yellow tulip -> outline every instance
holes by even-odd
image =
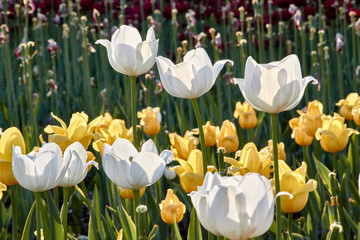
[[[194,137],[193,134],[195,133],[187,131],[183,137],[175,133],[169,133],[169,137],[171,145],[171,150],[174,154],[174,157],[184,159],[188,159],[190,152],[194,149],[196,149],[199,142],[198,138]]]
[[[358,95],[358,93],[351,93],[345,98],[347,99],[342,99],[337,103],[336,104],[337,106],[341,106],[340,110],[341,116],[345,118],[347,120],[353,120],[352,110],[354,106],[359,106],[360,104],[360,98]]]
[[[360,125],[360,106],[354,106],[352,110],[352,113],[354,122],[358,125]]]
[[[303,119],[304,129],[309,136],[314,137],[315,137],[316,130],[322,126],[322,123],[323,107],[322,103],[316,100],[313,101],[308,103],[307,109],[305,113],[300,110],[296,111]]]
[[[121,119],[113,119],[110,114],[105,114],[105,117],[103,118],[104,122],[103,121],[101,122],[96,126],[97,128],[95,132],[101,135],[101,138],[94,141],[92,145],[95,151],[99,152],[102,157],[103,145],[105,143],[112,145],[115,141],[116,139],[120,138],[124,138],[130,141],[131,143],[133,140],[133,135],[132,128],[128,129],[126,128],[125,121]]]
[[[176,223],[177,223],[181,221],[186,210],[186,209],[185,205],[181,202],[179,201],[178,197],[174,194],[172,189],[167,189],[167,194],[165,200],[162,201],[160,205],[161,215],[162,220],[166,223],[171,225],[174,224],[174,219]]]
[[[267,157],[271,158],[272,161],[273,159],[273,144],[272,140],[268,140],[268,146],[265,147],[259,151],[259,154],[262,156],[260,157]],[[279,142],[278,145],[278,159],[286,161],[286,159],[285,146],[283,142]]]
[[[271,168],[273,164],[271,158],[267,158],[261,157],[255,144],[251,142],[246,144],[240,152],[240,156],[238,161],[233,158],[225,157],[224,161],[232,165],[228,170],[228,173],[233,174],[237,174],[244,175],[249,172],[256,172],[268,178],[270,177],[270,173],[272,172],[272,168]]]
[[[321,147],[326,151],[331,153],[335,153],[343,150],[346,146],[348,142],[350,134],[359,134],[359,132],[355,130],[350,128],[346,128],[346,124],[343,123],[345,119],[336,113],[334,113],[334,117],[328,116],[323,116],[323,120],[322,127],[317,130],[316,135],[316,139],[320,141]]]
[[[0,143],[0,182],[8,186],[12,185],[17,184],[17,180],[15,178],[13,174],[12,167],[12,156],[13,146],[19,146],[25,155],[26,149],[25,142],[22,134],[19,129],[15,127],[11,127],[6,129],[1,136]]]
[[[123,238],[123,229],[120,229],[120,231],[118,233],[117,239],[115,240],[122,240]]]
[[[213,126],[211,125],[210,121],[207,121],[205,125],[203,125],[203,129],[204,133],[205,143],[206,147],[211,147],[215,145],[216,143],[216,134],[218,130],[219,127]],[[199,129],[197,128],[192,130],[194,133],[195,134],[199,134]]]
[[[229,121],[230,120],[225,120],[222,125],[220,131],[218,131],[217,136],[217,147],[224,147],[226,152],[226,153],[230,153],[234,152],[238,149],[239,145],[239,142],[236,130],[235,124]]]
[[[309,146],[312,142],[314,137],[308,135],[305,128],[306,128],[304,122],[304,118],[305,117],[301,116],[298,118],[294,118],[289,121],[290,128],[292,129],[292,133],[291,137],[294,138],[296,143],[301,146]]]
[[[52,113],[51,112],[52,117],[58,121],[61,126],[48,125],[44,130],[48,135],[49,133],[48,140],[50,142],[54,142],[58,144],[63,152],[65,151],[68,146],[74,142],[78,141],[83,145],[85,149],[87,149],[92,139],[99,139],[101,135],[94,133],[95,128],[101,121],[103,117],[101,115],[88,124],[88,115],[83,112],[78,112],[73,114],[70,120],[69,126],[66,125],[64,121]]]
[[[302,165],[294,171],[291,171],[290,167],[283,161],[279,161],[279,168],[283,171],[279,171],[280,185],[280,191],[284,191],[288,192],[294,196],[291,200],[288,195],[280,196],[281,204],[281,211],[287,213],[295,213],[301,211],[305,206],[307,202],[309,193],[317,189],[317,181],[312,179],[307,182],[305,182],[307,170],[307,166],[305,162],[302,162]],[[274,178],[270,180],[274,190],[275,184]]]
[[[119,193],[120,191],[120,196],[125,199],[128,199],[133,200],[133,193],[132,189],[126,189],[118,187]],[[147,187],[142,187],[140,190],[140,197],[142,197],[144,195],[146,188]]]
[[[137,116],[140,120],[140,125],[142,126],[145,133],[146,134],[150,136],[157,134],[160,130],[160,125],[161,119],[160,108],[158,107],[153,108],[149,107],[146,107],[148,108],[141,110],[143,111],[137,113]]]
[[[191,193],[192,191],[196,191],[198,186],[200,186],[203,184],[204,176],[203,170],[202,153],[199,149],[195,149],[190,152],[188,159],[187,160],[187,161],[181,159],[177,159],[177,161],[181,164],[179,165],[174,167],[173,169],[179,177],[180,179],[180,183],[182,187],[187,193]],[[213,172],[217,169],[213,166],[208,166],[207,169],[208,171]]]
[[[3,192],[7,190],[7,186],[1,182],[0,183],[0,200],[3,196]]]
[[[239,121],[239,125],[244,129],[249,129],[254,128],[257,124],[257,119],[255,111],[249,104],[245,101],[242,105],[241,102],[237,102],[236,104],[236,108],[233,115],[237,120],[238,117]]]

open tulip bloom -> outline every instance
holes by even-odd
[[[31,191],[36,192],[42,192],[53,188],[59,185],[60,182],[64,176],[70,163],[71,159],[70,157],[63,158],[61,149],[57,144],[53,143],[45,143],[40,149],[37,155],[23,155],[19,146],[14,146],[13,150],[12,159],[13,159],[12,164],[13,172],[15,177],[21,186]]]
[[[303,78],[298,57],[296,55],[292,54],[279,61],[266,64],[258,64],[251,56],[247,58],[245,69],[245,75],[243,79],[239,78],[234,79],[236,84],[238,84],[244,98],[252,107],[259,111],[270,113],[277,113],[290,110],[297,106],[301,100],[304,94],[305,88],[309,82],[313,81],[313,84],[318,84],[317,80],[310,76]]]
[[[138,152],[132,143],[127,140],[119,137],[113,144],[112,146],[104,142],[103,155],[103,167],[106,174],[116,185],[122,188],[127,189],[139,190],[143,187],[154,184],[163,174],[166,166],[173,157],[172,151],[165,150],[159,155],[154,142],[150,139],[143,144],[140,152]]]
[[[114,32],[111,38],[111,42],[106,39],[101,39],[96,41],[95,44],[100,44],[106,47],[107,51],[108,59],[111,66],[114,70],[120,73],[130,76],[137,76],[147,72],[151,69],[155,62],[155,58],[157,54],[158,50],[158,40],[155,39],[155,34],[153,28],[149,28],[145,41],[142,41],[141,35],[136,28],[127,25],[123,25]]]
[[[225,63],[229,62],[233,65],[233,61],[227,59],[218,61],[213,66],[207,53],[203,48],[199,47],[188,52],[184,57],[182,63],[175,65],[173,63],[170,59],[160,56],[155,58],[158,68],[161,81],[164,88],[170,95],[180,98],[193,99],[200,97],[211,89],[214,84],[219,73],[222,69]]]
[[[218,173],[213,174],[208,172],[205,177],[203,186],[198,187],[198,191],[195,191],[190,194],[191,200],[195,208],[199,220],[203,227],[213,234],[231,239],[247,239],[259,236],[266,232],[270,227],[272,223],[274,215],[274,197],[271,185],[268,179],[256,173],[249,173],[244,176],[238,175],[230,177],[223,177]],[[280,193],[283,194],[291,195],[287,193]]]

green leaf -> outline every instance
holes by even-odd
[[[122,228],[123,228],[125,239],[137,239],[136,232],[136,227],[135,225],[121,204],[120,209],[118,206],[118,210]]]
[[[344,207],[342,209],[346,219],[348,223],[351,228],[351,229],[356,235],[357,231],[357,225],[351,217]]]
[[[155,224],[150,232],[148,236],[148,240],[152,240],[155,236],[156,238],[156,236],[158,232],[158,227],[159,229],[158,225]]]
[[[46,207],[46,202],[42,199],[40,204],[37,206],[40,206],[40,210],[42,222],[43,227],[42,228],[44,236],[44,239],[52,239],[50,226],[49,217],[48,210],[47,212],[45,205]]]
[[[331,195],[335,195],[335,191],[334,193],[331,184],[331,178],[329,174],[332,172],[323,164],[318,160],[316,158],[314,154],[313,153],[313,157],[315,164],[315,165],[320,177],[326,188],[330,193]],[[337,186],[337,188],[339,188],[339,184],[337,180],[335,180],[335,182]]]
[[[187,238],[189,240],[195,240],[202,239],[201,229],[200,224],[197,218],[195,208],[193,207],[191,211],[191,214],[189,226]]]
[[[33,222],[35,222],[35,215],[33,214],[35,207],[35,200],[29,212],[23,229],[23,233],[21,239],[22,240],[34,239],[33,238],[33,233],[29,231],[32,229],[31,224]]]
[[[176,239],[179,240],[181,239],[182,240],[182,238],[179,231],[176,221],[176,217],[174,215],[174,221],[173,228],[174,226],[175,235]]]
[[[54,200],[50,192],[51,191],[46,191],[47,197],[47,201],[48,211],[49,215],[51,232],[51,236],[53,236],[55,237],[51,239],[62,240],[64,236],[64,232],[63,225],[62,225],[58,209],[57,208]]]

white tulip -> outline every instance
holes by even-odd
[[[244,176],[238,175],[230,177],[222,177],[217,173],[213,174],[208,172],[205,177],[203,186],[198,187],[198,191],[193,191],[190,195],[193,204],[195,208],[199,220],[203,227],[213,234],[231,239],[247,239],[259,236],[266,232],[270,227],[272,223],[274,215],[274,197],[272,188],[268,179],[256,173],[249,173]]]
[[[91,164],[98,168],[98,163],[94,161],[87,162],[87,153],[83,145],[79,142],[74,142],[65,149],[64,156],[65,161],[71,161],[64,176],[60,181],[58,185],[65,187],[70,187],[76,185],[82,181],[83,181],[86,176],[88,172],[88,168]]]
[[[143,187],[151,185],[157,181],[163,174],[167,163],[172,157],[168,150],[161,152],[163,153],[159,156],[158,152],[154,143],[151,139],[144,143],[140,152],[138,152],[132,143],[127,140],[122,138],[118,138],[111,147],[109,144],[104,143],[103,152],[103,165],[104,171],[110,180],[114,182],[118,186],[125,189],[139,189]]]
[[[60,148],[57,144],[53,143],[45,143],[40,149],[37,155],[23,155],[21,152],[21,148],[17,146],[13,146],[12,161],[12,166],[14,175],[16,179],[22,187],[34,192],[40,192],[48,190],[53,188],[59,185],[59,183],[64,176],[70,162],[70,158],[64,159],[62,157],[62,152]]]
[[[194,99],[200,97],[211,89],[215,82],[218,75],[225,63],[229,62],[232,66],[233,61],[229,60],[221,60],[217,62],[213,66],[209,57],[205,50],[202,48],[197,48],[188,52],[184,57],[183,62],[177,65],[174,65],[171,60],[161,56],[155,58],[159,72],[160,78],[164,89],[171,95],[179,98]]]
[[[298,57],[295,55],[290,55],[278,62],[271,62],[267,64],[258,64],[252,57],[248,57],[245,67],[245,75],[244,79],[234,79],[239,86],[243,96],[248,103],[254,108],[259,111],[263,111],[269,113],[277,113],[290,110],[297,106],[303,96],[305,88],[309,82],[313,81],[313,84],[318,84],[317,80],[310,76],[308,77],[302,78],[301,68]]]
[[[127,25],[123,25],[114,32],[111,38],[111,42],[106,39],[101,39],[96,41],[95,44],[100,44],[106,47],[109,62],[113,69],[118,72],[130,76],[137,76],[147,72],[151,69],[155,62],[155,58],[157,54],[158,50],[158,40],[155,39],[155,34],[153,28],[149,28],[147,33],[146,40],[142,41],[141,35],[136,28]]]

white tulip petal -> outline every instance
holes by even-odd
[[[172,151],[168,150],[163,150],[160,155],[160,157],[164,160],[166,165],[167,165],[173,161],[174,159],[174,155]]]
[[[214,84],[218,75],[226,63],[231,63],[229,64],[233,65],[233,61],[226,59],[224,60],[220,60],[216,62],[212,68],[213,75],[212,80],[213,84]]]
[[[138,152],[134,146],[129,140],[123,138],[119,138],[113,143],[112,147],[112,151],[118,156],[122,159],[129,160],[129,158],[135,156]]]
[[[300,63],[298,58],[295,54],[291,54],[283,59],[277,64],[275,65],[278,65],[283,68],[288,70],[287,72],[288,74],[287,79],[290,81],[298,80],[302,79],[302,76]]]
[[[136,53],[137,61],[140,64],[137,64],[136,72],[137,76],[147,72],[152,68],[155,63],[155,56],[157,55],[158,49],[158,42],[159,41],[155,40],[150,42],[145,42],[139,43],[136,49]]]
[[[194,66],[197,71],[206,66],[212,66],[211,60],[206,52],[203,48],[199,47],[200,48],[193,49],[186,53],[183,59],[184,62],[190,63]]]
[[[43,153],[41,152],[51,151],[53,152],[60,157],[62,157],[62,155],[63,155],[61,150],[58,144],[54,143],[50,142],[52,143],[44,143],[40,149],[39,150],[38,154]]]
[[[35,181],[34,182],[35,170],[35,166],[33,160],[27,156],[21,154],[21,148],[18,146],[14,146],[13,149],[12,165],[13,173],[19,184],[25,188],[30,190],[33,189],[37,189],[37,185]]]
[[[119,44],[125,44],[132,47],[134,49],[136,49],[137,45],[142,42],[142,39],[140,34],[138,30],[135,28],[131,26],[123,25],[122,24],[118,30],[117,35],[112,38],[112,42],[114,42],[114,46],[118,45]]]
[[[114,46],[115,60],[124,70],[126,72],[122,73],[131,76],[137,76],[136,70],[138,66],[140,63],[137,62],[137,50],[131,46],[127,44],[122,43]]]
[[[164,172],[165,168],[165,163],[162,158],[160,158],[157,154],[148,152],[140,152],[133,158],[131,164],[130,168],[129,181],[135,189],[139,189],[143,187],[143,186],[147,186],[151,185],[160,179]]]
[[[114,70],[120,73],[125,73],[125,71],[122,67],[122,66],[117,63],[115,58],[115,54],[113,50],[113,48],[111,42],[106,39],[96,40],[95,44],[99,44],[103,45],[106,48],[107,52],[108,59],[111,66]],[[115,35],[114,33],[113,37]]]
[[[147,140],[143,145],[142,144],[141,152],[151,152],[156,154],[157,155],[158,155],[158,151],[155,144],[152,139]]]
[[[132,184],[128,181],[129,177],[130,167],[130,161],[121,159],[119,157],[112,153],[107,152],[103,154],[103,159],[102,159],[104,171],[108,178],[112,181],[118,186],[122,188],[128,189],[132,189]]]

